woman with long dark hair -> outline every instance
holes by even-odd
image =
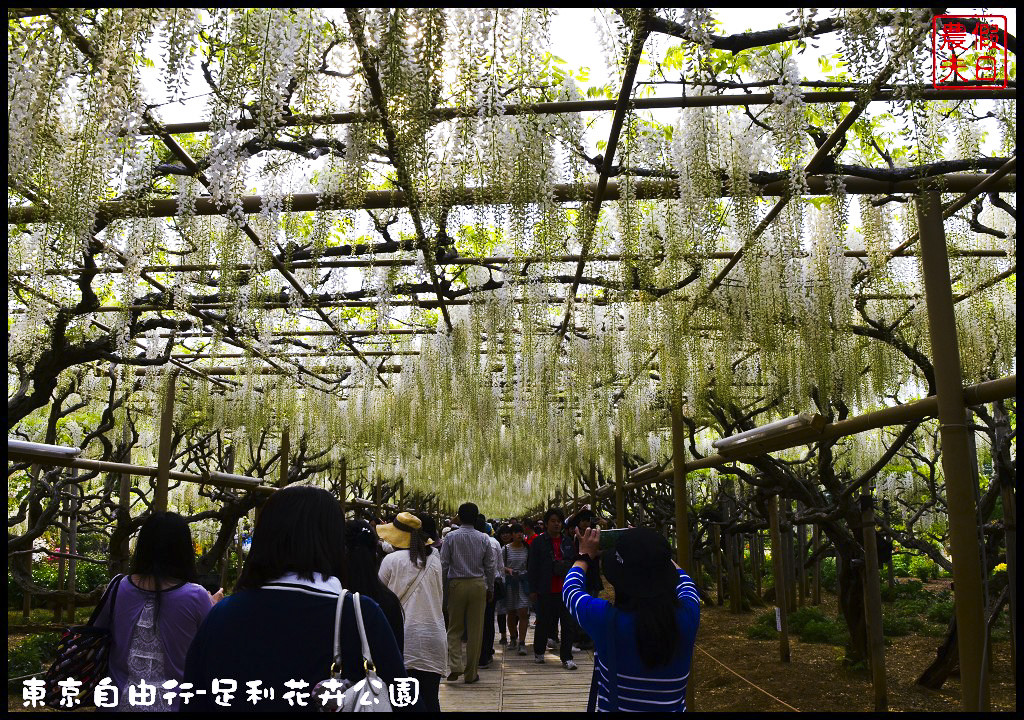
[[[382,554],[378,536],[367,522],[359,520],[346,522],[347,572],[347,588],[352,592],[358,592],[363,596],[373,598],[381,608],[390,626],[398,644],[399,651],[404,654],[404,619],[401,604],[397,596],[381,582],[378,575]]]
[[[376,526],[377,534],[396,549],[381,562],[378,578],[398,596],[405,618],[405,664],[410,676],[418,679],[420,688],[419,699],[411,710],[422,712],[440,712],[439,697],[440,680],[447,672],[447,632],[442,610],[442,568],[438,552],[433,551],[433,540],[424,532],[422,520],[414,514],[402,512],[398,514],[393,523]]]
[[[573,616],[595,642],[595,668],[588,711],[686,711],[685,696],[699,619],[699,600],[692,579],[672,561],[672,551],[665,537],[648,528],[630,529],[622,533],[613,549],[605,552],[602,558],[605,574],[615,589],[615,605],[588,594],[585,589],[585,574],[588,566],[601,552],[599,548],[600,529],[591,528],[579,534],[579,557],[564,580],[563,599]]]
[[[110,627],[112,639],[109,666],[112,681],[118,688],[118,711],[170,711],[178,709],[178,702],[167,703],[158,695],[151,704],[131,703],[128,685],[138,685],[143,681],[157,687],[170,680],[181,681],[183,677],[186,653],[201,624],[215,602],[224,596],[221,590],[213,596],[201,586],[192,582],[196,574],[193,542],[187,523],[183,517],[173,512],[154,512],[144,522],[137,537],[129,575],[123,577],[112,591],[117,601],[108,600],[96,623],[97,627]]]
[[[254,530],[251,549],[234,593],[211,611],[188,651],[184,680],[208,692],[192,699],[187,709],[198,711],[236,710],[286,711],[319,707],[322,701],[311,695],[313,688],[331,674],[337,599],[343,590],[342,581],[346,574],[345,522],[337,499],[323,489],[305,486],[292,486],[277,491],[266,500]],[[388,683],[406,675],[400,652],[384,613],[371,597],[361,597],[361,615],[377,676]],[[340,631],[341,677],[356,682],[364,678],[364,668],[352,594],[344,599]],[[211,692],[215,678],[219,687],[231,689],[226,697]]]

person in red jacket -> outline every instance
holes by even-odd
[[[531,600],[536,604],[537,612],[534,644],[535,662],[543,663],[547,640],[555,635],[557,627],[561,623],[561,642],[558,650],[564,668],[571,670],[578,669],[573,660],[572,647],[575,623],[561,599],[563,579],[575,560],[577,553],[574,541],[562,535],[563,515],[561,510],[553,508],[545,512],[544,521],[546,532],[536,537],[530,547],[528,562],[528,574]]]

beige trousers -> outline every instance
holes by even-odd
[[[464,674],[467,681],[476,678],[482,642],[483,626],[487,595],[485,578],[475,578],[453,579],[449,580],[448,612],[449,616],[448,641],[450,673]],[[462,651],[462,637],[465,630],[468,640],[466,650],[467,655],[464,661]]]

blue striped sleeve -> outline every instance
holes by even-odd
[[[686,614],[687,618],[695,624],[699,622],[699,614],[700,602],[698,593],[695,585],[693,581],[683,569],[679,567],[678,572],[679,578],[676,589],[678,598],[682,605]]]
[[[604,623],[604,614],[609,604],[607,600],[589,595],[585,590],[585,574],[581,568],[573,566],[567,574],[563,583],[562,598],[564,603],[574,618],[589,635],[596,640],[598,636],[603,636],[605,632]]]

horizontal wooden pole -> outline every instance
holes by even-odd
[[[285,309],[297,307],[301,309],[326,308],[378,308],[381,304],[375,300],[330,300],[314,303],[303,303],[296,305],[286,302],[259,302],[250,304],[249,308],[266,310]],[[590,298],[586,296],[576,296],[575,302],[580,304],[591,302],[596,306],[605,306],[638,302],[658,302],[646,296],[639,294],[633,297],[613,298]],[[130,310],[136,312],[156,312],[174,310],[162,305],[144,304],[127,307],[116,305],[102,306],[91,309],[90,313],[121,313]],[[435,299],[397,299],[388,301],[388,307],[417,307],[427,309],[437,309],[441,303]],[[871,300],[910,300],[923,297],[919,294],[909,293],[866,293],[854,296],[858,299]],[[217,302],[215,303],[195,303],[188,306],[192,311],[209,310],[227,310],[236,306],[233,302]],[[539,304],[543,302],[554,305],[564,304],[565,298],[559,297],[550,297],[543,301],[524,298],[514,298],[509,302],[514,305]],[[449,307],[475,305],[481,301],[473,299],[461,298],[459,299],[446,299],[444,304]],[[24,308],[11,308],[8,315],[19,315],[25,312]],[[683,301],[678,296],[672,301]]]
[[[74,458],[48,454],[35,453],[30,451],[8,449],[8,460],[18,460],[32,462],[44,466],[56,466],[148,477],[157,477],[158,468],[84,458]],[[169,473],[170,479],[231,488],[272,491],[276,488],[260,485],[261,481],[257,478],[214,472],[207,475],[198,475],[171,469]]]
[[[311,269],[378,267],[412,267],[420,261],[415,257],[395,257],[383,258],[374,256],[360,259],[338,259],[300,260],[284,264],[288,270]],[[498,256],[448,258],[438,263],[443,266],[473,266],[518,264],[579,263],[581,255],[543,256],[539,255],[521,256],[504,255]],[[149,273],[215,272],[268,272],[276,268],[258,267],[251,264],[226,265],[217,263],[189,263],[176,265],[146,265],[140,272]],[[118,274],[125,272],[124,265],[95,267],[49,268],[44,271],[44,275],[59,276]],[[950,250],[950,257],[975,258],[1004,258],[1009,256],[1005,249],[986,249]],[[720,251],[701,254],[686,254],[682,258],[689,261],[716,260],[730,260],[735,255],[734,251]],[[606,262],[619,262],[624,259],[621,254],[597,254],[583,259],[585,263]],[[867,258],[870,254],[865,250],[846,250],[842,255],[847,258]],[[890,259],[897,257],[917,257],[917,251],[904,251],[892,255]],[[33,273],[30,269],[10,271],[11,276],[28,276]],[[624,258],[630,261],[643,261],[649,259],[642,256]]]
[[[629,105],[635,110],[678,109],[687,107],[750,106],[770,104],[776,101],[772,92],[760,93],[707,95],[663,98],[635,98]],[[505,116],[555,114],[615,111],[616,99],[593,99],[585,100],[506,105],[500,114]],[[925,100],[1000,99],[1016,99],[1016,88],[988,88],[980,87],[967,90],[925,89],[913,93],[912,97]],[[377,120],[377,112],[340,112],[326,115],[310,116],[293,115],[276,121],[279,126],[336,125]],[[862,90],[827,90],[802,93],[804,102],[812,104],[824,103],[855,102],[860,98]],[[208,120],[182,123],[165,123],[159,129],[144,127],[140,134],[156,134],[162,131],[173,135],[207,132],[213,127]],[[432,109],[427,115],[434,121],[480,116],[481,107],[449,108]],[[902,101],[896,95],[896,89],[882,89],[874,94],[870,102]],[[252,129],[258,126],[254,119],[242,119],[234,125],[239,129]]]
[[[877,194],[882,195],[919,192],[921,188],[941,187],[944,192],[961,193],[970,191],[986,178],[985,174],[955,173],[922,179],[886,181],[850,176],[841,177],[848,194]],[[376,190],[365,193],[359,201],[345,194],[298,193],[285,197],[284,210],[288,212],[305,212],[321,210],[382,209],[409,207],[409,200],[405,192]],[[108,202],[99,204],[97,222],[105,224],[115,219],[130,217],[173,217],[179,214],[177,198],[153,199],[139,203]],[[452,190],[441,195],[436,204],[446,206],[507,205],[513,202],[505,188],[488,188]],[[634,182],[636,200],[675,199],[678,195],[677,182],[662,180],[639,180]],[[584,184],[556,184],[552,198],[559,203],[592,201],[597,191],[597,183]],[[49,211],[38,206],[8,208],[8,224],[47,222]],[[199,216],[221,215],[231,208],[217,203],[210,197],[196,198],[193,214]],[[777,180],[755,187],[755,193],[764,196],[782,196],[788,193],[788,180]],[[823,176],[807,177],[810,195],[830,195],[832,186],[830,180]],[[243,214],[258,214],[264,205],[264,196],[248,195],[239,199]],[[992,191],[1015,191],[1015,174],[1008,174],[990,187]],[[615,201],[621,198],[620,182],[610,181],[603,196],[603,201]],[[730,196],[727,185],[723,185],[720,196]]]
[[[916,401],[875,411],[824,426],[817,440],[832,440],[891,425],[898,425],[936,415],[938,406],[936,396],[929,396]],[[1016,374],[999,379],[981,383],[964,388],[964,403],[969,406],[988,403],[1016,395]],[[717,467],[741,460],[746,456],[738,454],[727,456],[713,454],[685,464],[686,472]],[[672,467],[647,480],[634,484],[632,489],[641,485],[672,480]],[[599,496],[610,495],[613,490],[612,486],[605,486],[596,491]],[[790,447],[797,447],[808,443],[804,442]],[[774,452],[789,448],[777,448]]]

